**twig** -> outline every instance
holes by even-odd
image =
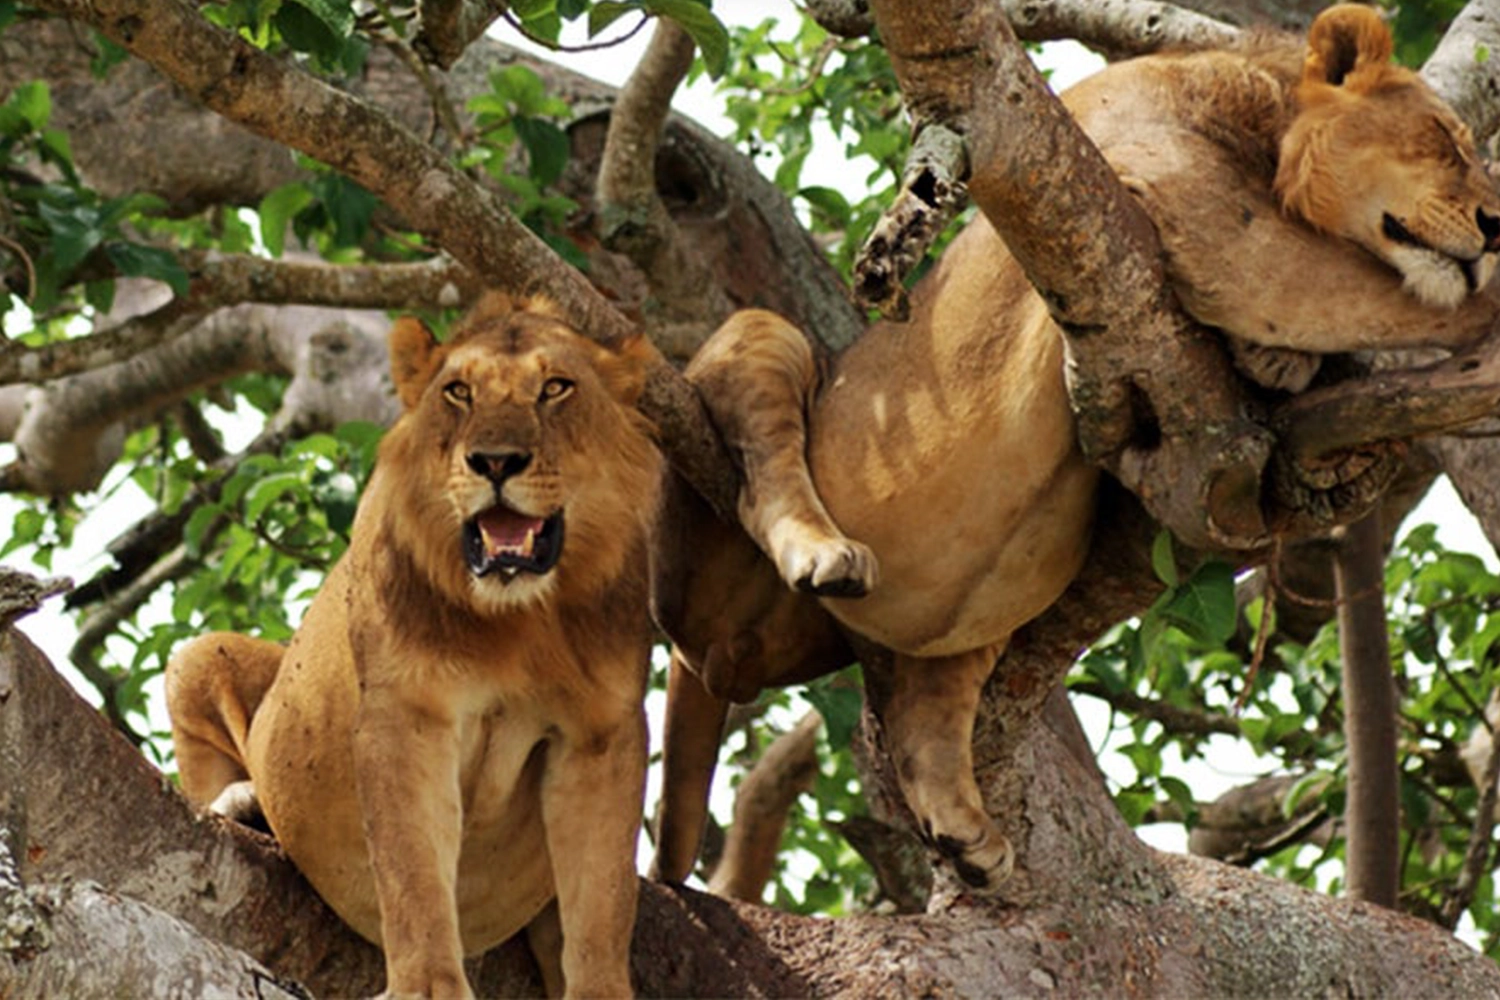
[[[1500,740],[1493,740],[1483,773],[1473,827],[1459,877],[1442,908],[1442,924],[1450,929],[1456,926],[1459,918],[1472,902],[1479,881],[1487,872],[1494,826],[1497,796],[1497,785],[1500,781]]]
[[[594,51],[613,47],[622,44],[637,35],[652,18],[650,14],[643,14],[640,20],[626,33],[616,38],[604,41],[574,45],[565,45],[534,35],[526,26],[508,10],[502,16],[508,24],[529,41],[552,51],[568,53],[576,53]]]
[[[1160,701],[1145,698],[1128,691],[1112,691],[1095,682],[1086,681],[1069,684],[1069,691],[1096,697],[1131,715],[1142,716],[1158,723],[1169,732],[1202,736],[1218,733],[1237,736],[1242,735],[1242,728],[1233,718],[1215,713],[1184,710]]]
[[[0,234],[0,244],[7,248],[18,257],[27,272],[27,292],[25,298],[28,302],[35,298],[37,285],[37,281],[34,263],[22,245]]]

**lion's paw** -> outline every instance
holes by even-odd
[[[227,818],[245,825],[259,828],[264,825],[264,817],[252,781],[245,779],[228,784],[207,807],[207,811]]]
[[[805,535],[789,539],[777,551],[777,563],[783,578],[795,589],[819,596],[852,598],[865,596],[878,584],[878,563],[874,554],[867,546],[842,536],[830,538],[813,538]]]
[[[967,887],[980,894],[994,894],[1011,876],[1014,866],[1014,852],[1009,839],[995,831],[987,831],[970,845],[948,835],[937,835],[933,842],[939,853],[952,864],[956,874]]]

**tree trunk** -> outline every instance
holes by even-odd
[[[1347,527],[1335,549],[1335,573],[1342,668],[1341,682],[1348,761],[1347,799],[1344,816],[1347,834],[1346,863],[1346,890],[1350,897],[1394,908],[1400,884],[1398,775],[1395,688],[1391,666],[1384,605],[1384,541],[1378,510]]]

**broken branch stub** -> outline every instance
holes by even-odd
[[[945,123],[920,125],[908,155],[900,189],[859,251],[853,270],[853,290],[857,303],[864,308],[880,310],[889,319],[904,321],[909,317],[905,282],[946,226],[967,205],[968,160],[963,136]]]

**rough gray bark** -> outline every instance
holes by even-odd
[[[1500,52],[1500,4],[1493,0],[1470,0],[1455,19],[1422,70],[1422,77],[1450,102],[1459,115],[1474,131],[1481,143],[1493,136],[1500,124],[1500,103],[1495,100],[1500,91],[1500,62],[1493,57]]]

